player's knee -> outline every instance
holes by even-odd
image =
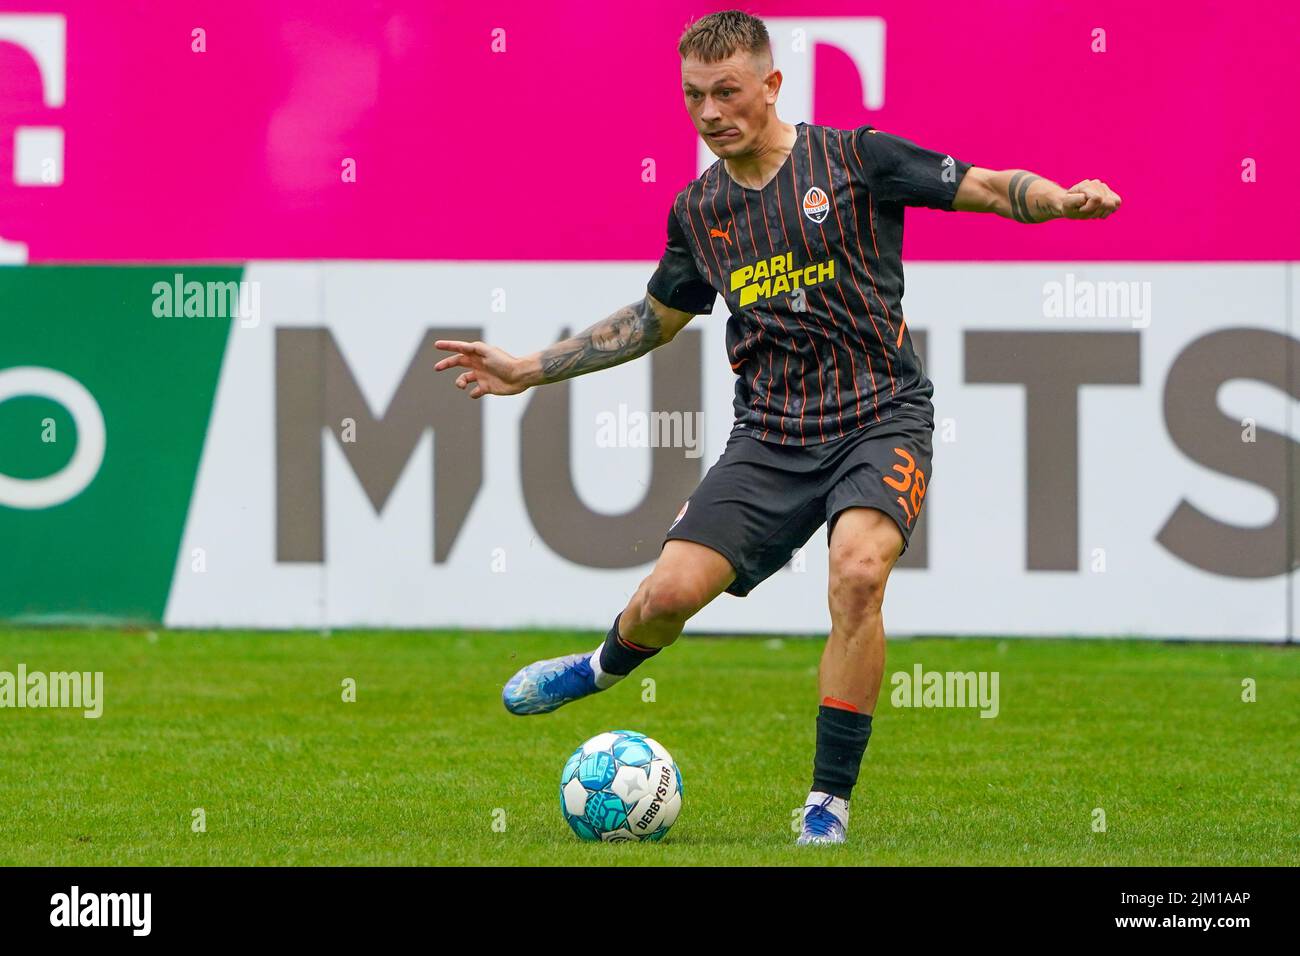
[[[865,553],[841,562],[830,571],[830,600],[833,608],[840,613],[855,615],[878,613],[883,603],[885,587],[890,568],[886,562],[874,554]]]
[[[683,623],[703,605],[697,589],[687,582],[674,578],[657,578],[653,576],[644,584],[642,596],[642,618],[663,623],[675,622]]]

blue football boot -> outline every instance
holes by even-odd
[[[516,715],[529,715],[549,713],[568,703],[599,691],[590,662],[592,652],[588,652],[535,662],[521,669],[506,683],[502,693],[503,702],[507,710]]]
[[[840,800],[839,804],[843,809],[843,819],[831,809],[831,803],[837,799],[826,793],[821,800],[805,805],[801,835],[797,838],[796,845],[822,844],[838,844],[846,842],[847,802]]]

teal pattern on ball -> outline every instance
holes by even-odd
[[[617,772],[617,765],[613,756],[605,751],[597,751],[582,759],[577,771],[578,778],[586,789],[592,791],[602,790],[612,782]]]
[[[599,833],[605,833],[618,829],[627,823],[627,813],[623,801],[615,794],[603,791],[594,794],[588,799],[586,807],[586,821]]]
[[[628,737],[620,739],[613,744],[612,750],[615,758],[620,764],[638,767],[648,765],[654,758],[654,754],[643,738]]]
[[[580,746],[568,759],[562,771],[560,783],[561,787],[569,781],[573,776],[582,758],[582,749]]]
[[[566,812],[566,818],[577,836],[583,840],[595,842],[601,840],[599,835],[584,818],[577,816],[569,816]]]

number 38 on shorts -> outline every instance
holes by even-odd
[[[905,514],[907,527],[910,528],[922,505],[925,497],[927,481],[924,472],[917,467],[914,457],[905,448],[895,447],[893,449],[899,460],[892,465],[891,474],[886,474],[883,478],[884,483],[899,493],[896,499]]]

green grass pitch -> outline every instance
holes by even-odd
[[[0,864],[51,865],[665,864],[1032,865],[1300,864],[1300,648],[1105,641],[891,640],[884,691],[855,799],[847,846],[795,848],[790,821],[810,782],[820,640],[686,637],[623,684],[547,716],[518,718],[504,712],[499,689],[518,666],[538,658],[597,646],[599,635],[471,632],[291,634],[166,632],[0,631],[0,671],[103,671],[105,706],[98,721],[69,710],[0,709]],[[626,726],[656,737],[672,752],[685,778],[684,810],[666,841],[644,845],[583,845],[559,814],[558,775],[571,749],[597,732]],[[999,672],[1000,714],[983,720],[975,710],[893,708],[887,676],[919,662],[928,670]],[[343,679],[356,680],[356,703],[342,701]],[[1257,702],[1242,702],[1244,678],[1256,681]],[[192,832],[194,809],[204,810],[207,832]],[[1094,832],[1095,807],[1105,811],[1106,832]],[[640,681],[653,677],[653,702]]]

